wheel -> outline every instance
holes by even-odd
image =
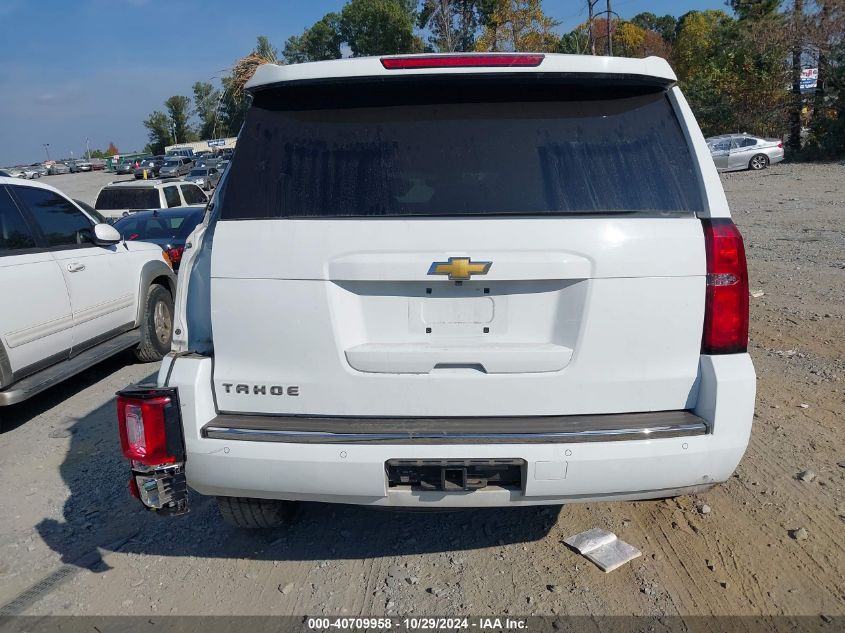
[[[148,290],[140,329],[141,341],[135,351],[136,358],[143,362],[150,362],[159,361],[170,351],[173,327],[173,299],[168,289],[155,283]]]
[[[767,156],[763,154],[757,154],[750,159],[749,165],[749,169],[757,171],[764,169],[769,165],[769,160]]]
[[[225,522],[236,527],[248,529],[276,528],[284,526],[292,522],[298,505],[296,502],[238,497],[227,497],[219,496],[217,500],[219,510]]]

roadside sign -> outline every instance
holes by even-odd
[[[814,91],[816,89],[818,76],[818,68],[808,68],[801,71],[800,88],[802,92]]]
[[[212,140],[208,140],[207,143],[209,147],[221,147],[225,145],[225,139],[214,139]]]

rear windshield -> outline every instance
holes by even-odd
[[[207,171],[206,169],[195,169],[190,172],[189,176],[206,176],[208,172]]]
[[[169,213],[165,216],[141,216],[133,215],[125,217],[117,221],[114,226],[126,240],[160,240],[185,239],[202,219],[204,213],[195,211],[188,213]]]
[[[220,198],[221,219],[292,217],[594,214],[621,213],[689,213],[702,210],[702,199],[690,151],[663,87],[550,84],[515,85],[444,82],[429,86],[418,80],[413,83],[393,81],[374,86],[277,88],[257,93],[240,136],[237,154]]]
[[[141,209],[147,209],[160,208],[160,201],[158,191],[153,188],[129,188],[121,187],[119,188],[106,188],[101,191],[95,203],[95,209],[100,210]]]

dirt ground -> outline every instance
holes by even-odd
[[[758,374],[757,412],[749,450],[733,478],[701,496],[659,501],[434,514],[391,513],[344,506],[307,505],[291,529],[263,534],[243,533],[222,524],[213,501],[194,496],[191,514],[166,521],[144,512],[126,492],[127,469],[119,454],[112,397],[116,389],[155,373],[155,365],[134,364],[129,355],[113,359],[28,403],[0,411],[6,430],[0,437],[0,485],[6,498],[0,518],[0,606],[0,614],[442,614],[784,615],[845,616],[845,429],[845,390],[845,165],[779,165],[760,173],[740,172],[723,177],[735,218],[746,239],[751,281],[751,351]],[[562,538],[595,526],[609,529],[641,549],[644,556],[607,575],[563,546]],[[801,481],[798,472],[814,472]]]

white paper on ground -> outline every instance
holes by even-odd
[[[606,573],[607,573],[640,556],[641,552],[636,548],[629,544],[617,538],[611,542],[584,554],[585,557],[593,562]]]
[[[606,545],[618,539],[614,533],[598,528],[593,528],[565,539],[564,543],[570,546],[583,555],[605,545]]]

